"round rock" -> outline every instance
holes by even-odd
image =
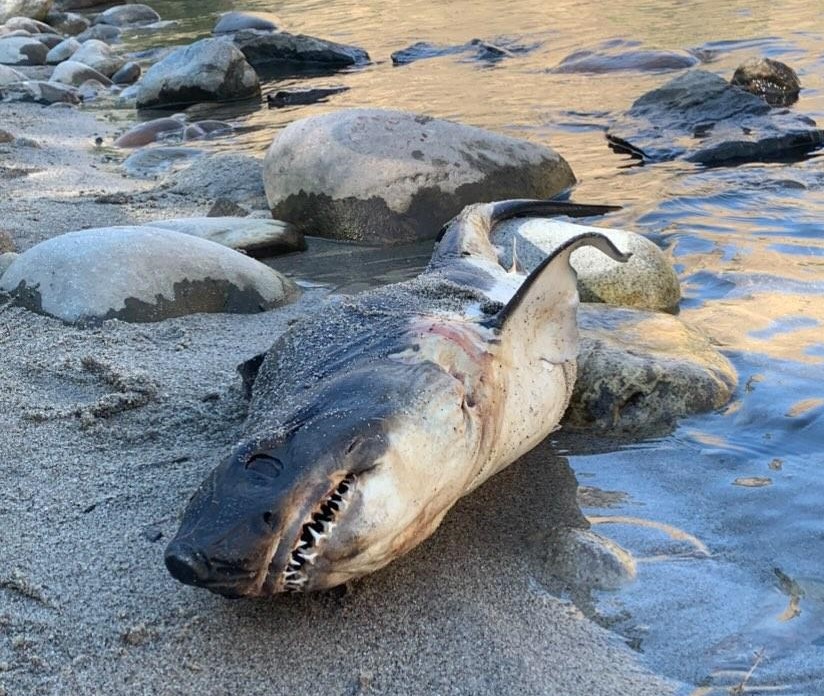
[[[767,58],[753,58],[746,61],[736,69],[730,84],[738,86],[749,92],[763,97],[770,104],[774,106],[787,106],[797,101],[801,86],[797,73],[789,66],[782,62]]]
[[[68,85],[79,86],[88,80],[94,80],[107,87],[113,83],[107,77],[88,65],[71,60],[66,60],[58,65],[55,69],[50,79],[51,82],[57,82]]]
[[[4,23],[8,20],[14,17],[24,17],[39,20],[44,20],[52,6],[52,0],[0,0],[0,24]]]
[[[212,101],[227,101],[253,97],[260,94],[259,80],[255,71],[246,61],[242,53],[230,42],[219,39],[205,39],[173,51],[159,62],[149,68],[138,85],[137,104],[138,108],[172,106]]]
[[[25,81],[26,77],[20,72],[10,67],[0,64],[0,88],[5,87],[13,83]]]
[[[305,234],[370,243],[403,243],[435,237],[443,224],[470,203],[511,198],[550,198],[576,182],[571,169],[565,160],[548,147],[445,120],[398,111],[374,109],[345,109],[292,122],[273,142],[264,161],[264,187],[273,217],[294,223]]]
[[[141,227],[114,227],[71,232],[40,243],[18,256],[0,279],[0,291],[10,292],[18,303],[32,310],[70,322],[90,321],[114,318],[131,322],[150,322],[201,312],[255,313],[289,302],[298,292],[292,282],[272,269],[244,255],[209,241],[170,230]]]
[[[68,59],[81,48],[82,44],[74,38],[71,37],[64,40],[51,49],[46,56],[46,62],[50,65],[56,65]]]
[[[150,227],[169,229],[203,238],[245,253],[254,257],[268,257],[291,252],[304,250],[306,246],[303,236],[293,225],[281,221],[249,218],[227,217],[195,217],[173,219],[147,223]]]
[[[89,20],[83,16],[75,13],[62,12],[53,10],[49,12],[46,18],[46,23],[62,34],[73,36],[79,34],[89,28],[90,24]]]
[[[737,382],[737,374],[730,362],[713,347],[705,335],[670,314],[627,309],[596,304],[582,304],[579,309],[580,343],[578,375],[570,405],[565,416],[564,426],[609,434],[644,433],[657,434],[669,431],[679,417],[721,408],[729,401]]]
[[[154,23],[161,19],[159,14],[152,8],[144,4],[134,3],[130,3],[109,8],[97,16],[95,20],[95,24],[102,24],[115,26],[119,27]]]
[[[44,65],[49,49],[41,42],[30,36],[7,36],[0,38],[0,64],[25,66]]]
[[[122,58],[114,53],[109,45],[99,40],[93,39],[85,42],[71,57],[72,60],[78,62],[88,65],[109,78],[122,67],[126,61]]]
[[[623,252],[633,254],[627,263],[616,262],[591,247],[580,248],[572,255],[572,265],[578,274],[578,287],[581,300],[585,302],[599,302],[628,307],[656,310],[671,311],[677,307],[681,297],[680,286],[676,273],[659,247],[651,241],[639,234],[618,229],[597,228],[574,224],[560,220],[535,218],[510,220],[496,226],[493,241],[499,249],[501,264],[508,268],[512,267],[513,253],[525,272],[531,272],[560,245],[572,237],[589,231],[604,234]]]

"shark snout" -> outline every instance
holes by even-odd
[[[170,543],[165,552],[164,558],[165,564],[170,574],[179,581],[188,585],[201,586],[207,582],[211,576],[211,568],[208,560],[204,554],[189,544],[175,539]]]

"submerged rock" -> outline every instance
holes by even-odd
[[[120,27],[154,23],[161,19],[159,14],[152,8],[145,4],[133,3],[112,7],[99,14],[95,20],[95,24],[102,24]]]
[[[737,383],[737,374],[730,362],[714,348],[707,337],[673,315],[592,304],[582,304],[578,313],[581,343],[578,361],[578,376],[570,405],[564,418],[564,426],[611,434],[667,432],[680,417],[720,408],[728,402]]]
[[[405,65],[422,60],[443,57],[453,55],[466,55],[469,60],[475,60],[487,63],[493,63],[512,56],[530,51],[534,46],[526,46],[503,40],[495,43],[476,38],[464,44],[448,46],[440,45],[424,41],[417,42],[404,49],[395,52],[390,55],[394,66]]]
[[[287,68],[313,67],[337,69],[349,66],[367,64],[370,60],[368,53],[361,48],[325,40],[305,35],[296,35],[285,32],[262,32],[250,30],[242,30],[229,35],[224,40],[233,42],[243,53],[249,63],[256,68]]]
[[[42,43],[30,36],[5,36],[0,38],[0,64],[18,66],[25,66],[44,65],[49,49]]]
[[[246,30],[269,31],[277,31],[280,20],[273,15],[266,13],[231,11],[221,15],[213,30],[213,34],[223,34]]]
[[[0,0],[0,24],[4,23],[8,20],[14,17],[24,17],[39,20],[44,20],[52,6],[52,0]]]
[[[55,237],[33,247],[19,256],[0,278],[0,290],[12,294],[18,304],[68,322],[94,321],[115,318],[130,322],[150,322],[201,312],[255,313],[281,305],[295,297],[297,290],[292,282],[267,266],[218,244],[170,230],[141,227],[114,227],[76,231]]]
[[[637,42],[629,42],[621,40],[606,41],[592,50],[579,50],[564,58],[559,65],[550,70],[554,73],[586,73],[599,74],[622,71],[656,72],[686,69],[697,65],[700,61],[696,56],[684,51],[654,50],[639,48]]]
[[[311,104],[326,101],[329,96],[347,91],[351,88],[344,86],[335,86],[333,87],[324,87],[280,90],[274,93],[270,93],[266,97],[269,108],[280,108],[288,106]]]
[[[137,106],[141,108],[174,106],[209,101],[228,101],[253,97],[261,93],[258,76],[239,50],[228,41],[220,39],[204,39],[190,45],[175,50],[150,68],[137,85]]]
[[[771,109],[764,99],[730,84],[722,78],[706,71],[694,70],[678,77],[637,99],[627,113],[610,126],[606,136],[612,147],[648,161],[663,161],[682,157],[689,161],[712,165],[738,161],[759,160],[803,154],[824,144],[824,133],[811,118],[783,110]]]
[[[185,147],[147,147],[138,150],[127,157],[122,164],[123,168],[128,175],[138,178],[155,178],[185,166],[188,162],[203,155],[203,151],[198,149]]]
[[[620,264],[595,249],[588,247],[577,250],[572,257],[572,264],[577,273],[580,298],[584,302],[598,302],[642,309],[670,311],[677,307],[681,296],[678,278],[670,263],[656,244],[639,234],[618,229],[589,227],[554,219],[512,219],[496,226],[493,241],[500,250],[500,259],[503,266],[509,269],[513,263],[513,253],[522,269],[528,273],[534,269],[563,242],[576,235],[591,231],[606,235],[621,251],[632,255],[628,262]]]
[[[30,102],[48,105],[59,103],[76,104],[80,103],[80,97],[75,87],[58,83],[42,81],[26,81],[12,83],[0,88],[0,99],[7,101]]]
[[[181,118],[170,117],[151,120],[134,126],[115,140],[114,145],[123,148],[137,148],[170,137],[177,136],[181,138],[187,122]]]
[[[737,68],[731,80],[732,84],[762,97],[772,106],[787,106],[797,101],[801,87],[799,77],[792,68],[784,63],[767,58],[754,58],[746,61]]]
[[[164,220],[148,223],[149,227],[168,229],[202,238],[244,252],[253,257],[268,257],[291,252],[304,250],[306,246],[303,236],[293,225],[281,221],[232,217],[195,217]]]
[[[510,198],[549,198],[575,183],[574,175],[564,159],[547,147],[452,122],[406,112],[374,109],[344,109],[328,114],[302,119],[289,125],[273,142],[264,161],[264,183],[272,217],[293,222],[305,234],[370,243],[402,243],[435,237],[443,224],[472,202]]]

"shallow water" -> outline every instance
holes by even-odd
[[[739,63],[755,54],[781,59],[796,68],[804,88],[796,110],[824,122],[824,16],[819,3],[715,0],[511,2],[372,2],[167,0],[152,3],[170,25],[126,38],[135,47],[161,46],[208,34],[217,12],[234,8],[270,11],[281,17],[284,28],[363,46],[376,63],[336,75],[267,83],[264,93],[290,85],[346,85],[352,89],[322,104],[273,110],[255,104],[218,110],[242,127],[240,134],[197,147],[263,152],[279,128],[299,117],[347,106],[376,106],[409,109],[547,143],[568,159],[580,181],[573,197],[582,202],[622,203],[624,209],[597,224],[634,229],[651,237],[670,253],[683,283],[682,318],[703,328],[733,361],[741,378],[734,402],[722,412],[685,420],[669,437],[569,459],[583,485],[627,494],[610,508],[588,507],[586,513],[604,518],[598,528],[641,558],[637,582],[621,592],[596,596],[599,617],[625,636],[651,668],[691,685],[686,693],[726,693],[743,683],[745,693],[824,694],[824,372],[824,172],[821,155],[792,163],[774,162],[710,169],[679,162],[643,167],[607,148],[603,133],[612,115],[626,108],[639,95],[673,77],[673,72],[551,73],[551,69],[575,51],[609,45],[627,50],[658,49],[695,52],[706,68],[728,78]],[[425,264],[429,250],[419,247],[375,255],[348,274],[333,247],[324,247],[329,264],[317,266],[295,261],[294,275],[349,291],[410,276]],[[459,45],[475,37],[538,47],[490,66],[453,55],[393,68],[388,55],[417,41]],[[637,520],[665,523],[695,536],[710,552],[698,553],[695,546]]]

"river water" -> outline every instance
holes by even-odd
[[[638,49],[697,50],[706,68],[728,78],[743,59],[760,54],[785,61],[798,71],[804,88],[795,109],[824,123],[824,11],[819,3],[796,0],[611,0],[512,1],[508,3],[420,0],[269,1],[170,0],[151,3],[170,24],[161,30],[126,37],[137,48],[183,43],[208,34],[218,11],[252,9],[276,13],[285,29],[359,45],[368,50],[375,64],[336,75],[267,83],[264,92],[291,85],[346,85],[352,89],[323,104],[274,110],[265,108],[224,111],[242,130],[236,137],[208,143],[209,147],[262,153],[280,128],[297,118],[349,106],[400,107],[550,144],[569,161],[580,181],[573,197],[580,202],[618,203],[625,209],[596,224],[632,229],[651,237],[671,256],[683,286],[682,319],[703,329],[735,364],[741,381],[732,404],[722,412],[683,420],[673,434],[653,440],[609,446],[589,455],[571,447],[569,460],[583,486],[619,493],[586,497],[598,530],[622,544],[639,559],[637,581],[619,592],[595,594],[592,615],[623,635],[649,667],[686,684],[685,694],[753,693],[824,694],[824,235],[824,170],[821,155],[790,163],[764,163],[709,169],[681,162],[642,166],[608,149],[603,132],[614,114],[678,73],[629,71],[598,74],[556,74],[547,71],[572,52],[607,45]],[[371,264],[319,274],[309,264],[295,265],[297,275],[348,289],[410,276],[425,264],[430,249],[419,247],[377,255]],[[489,67],[454,55],[393,68],[389,54],[419,40],[456,45],[477,37],[532,46],[532,50]]]

